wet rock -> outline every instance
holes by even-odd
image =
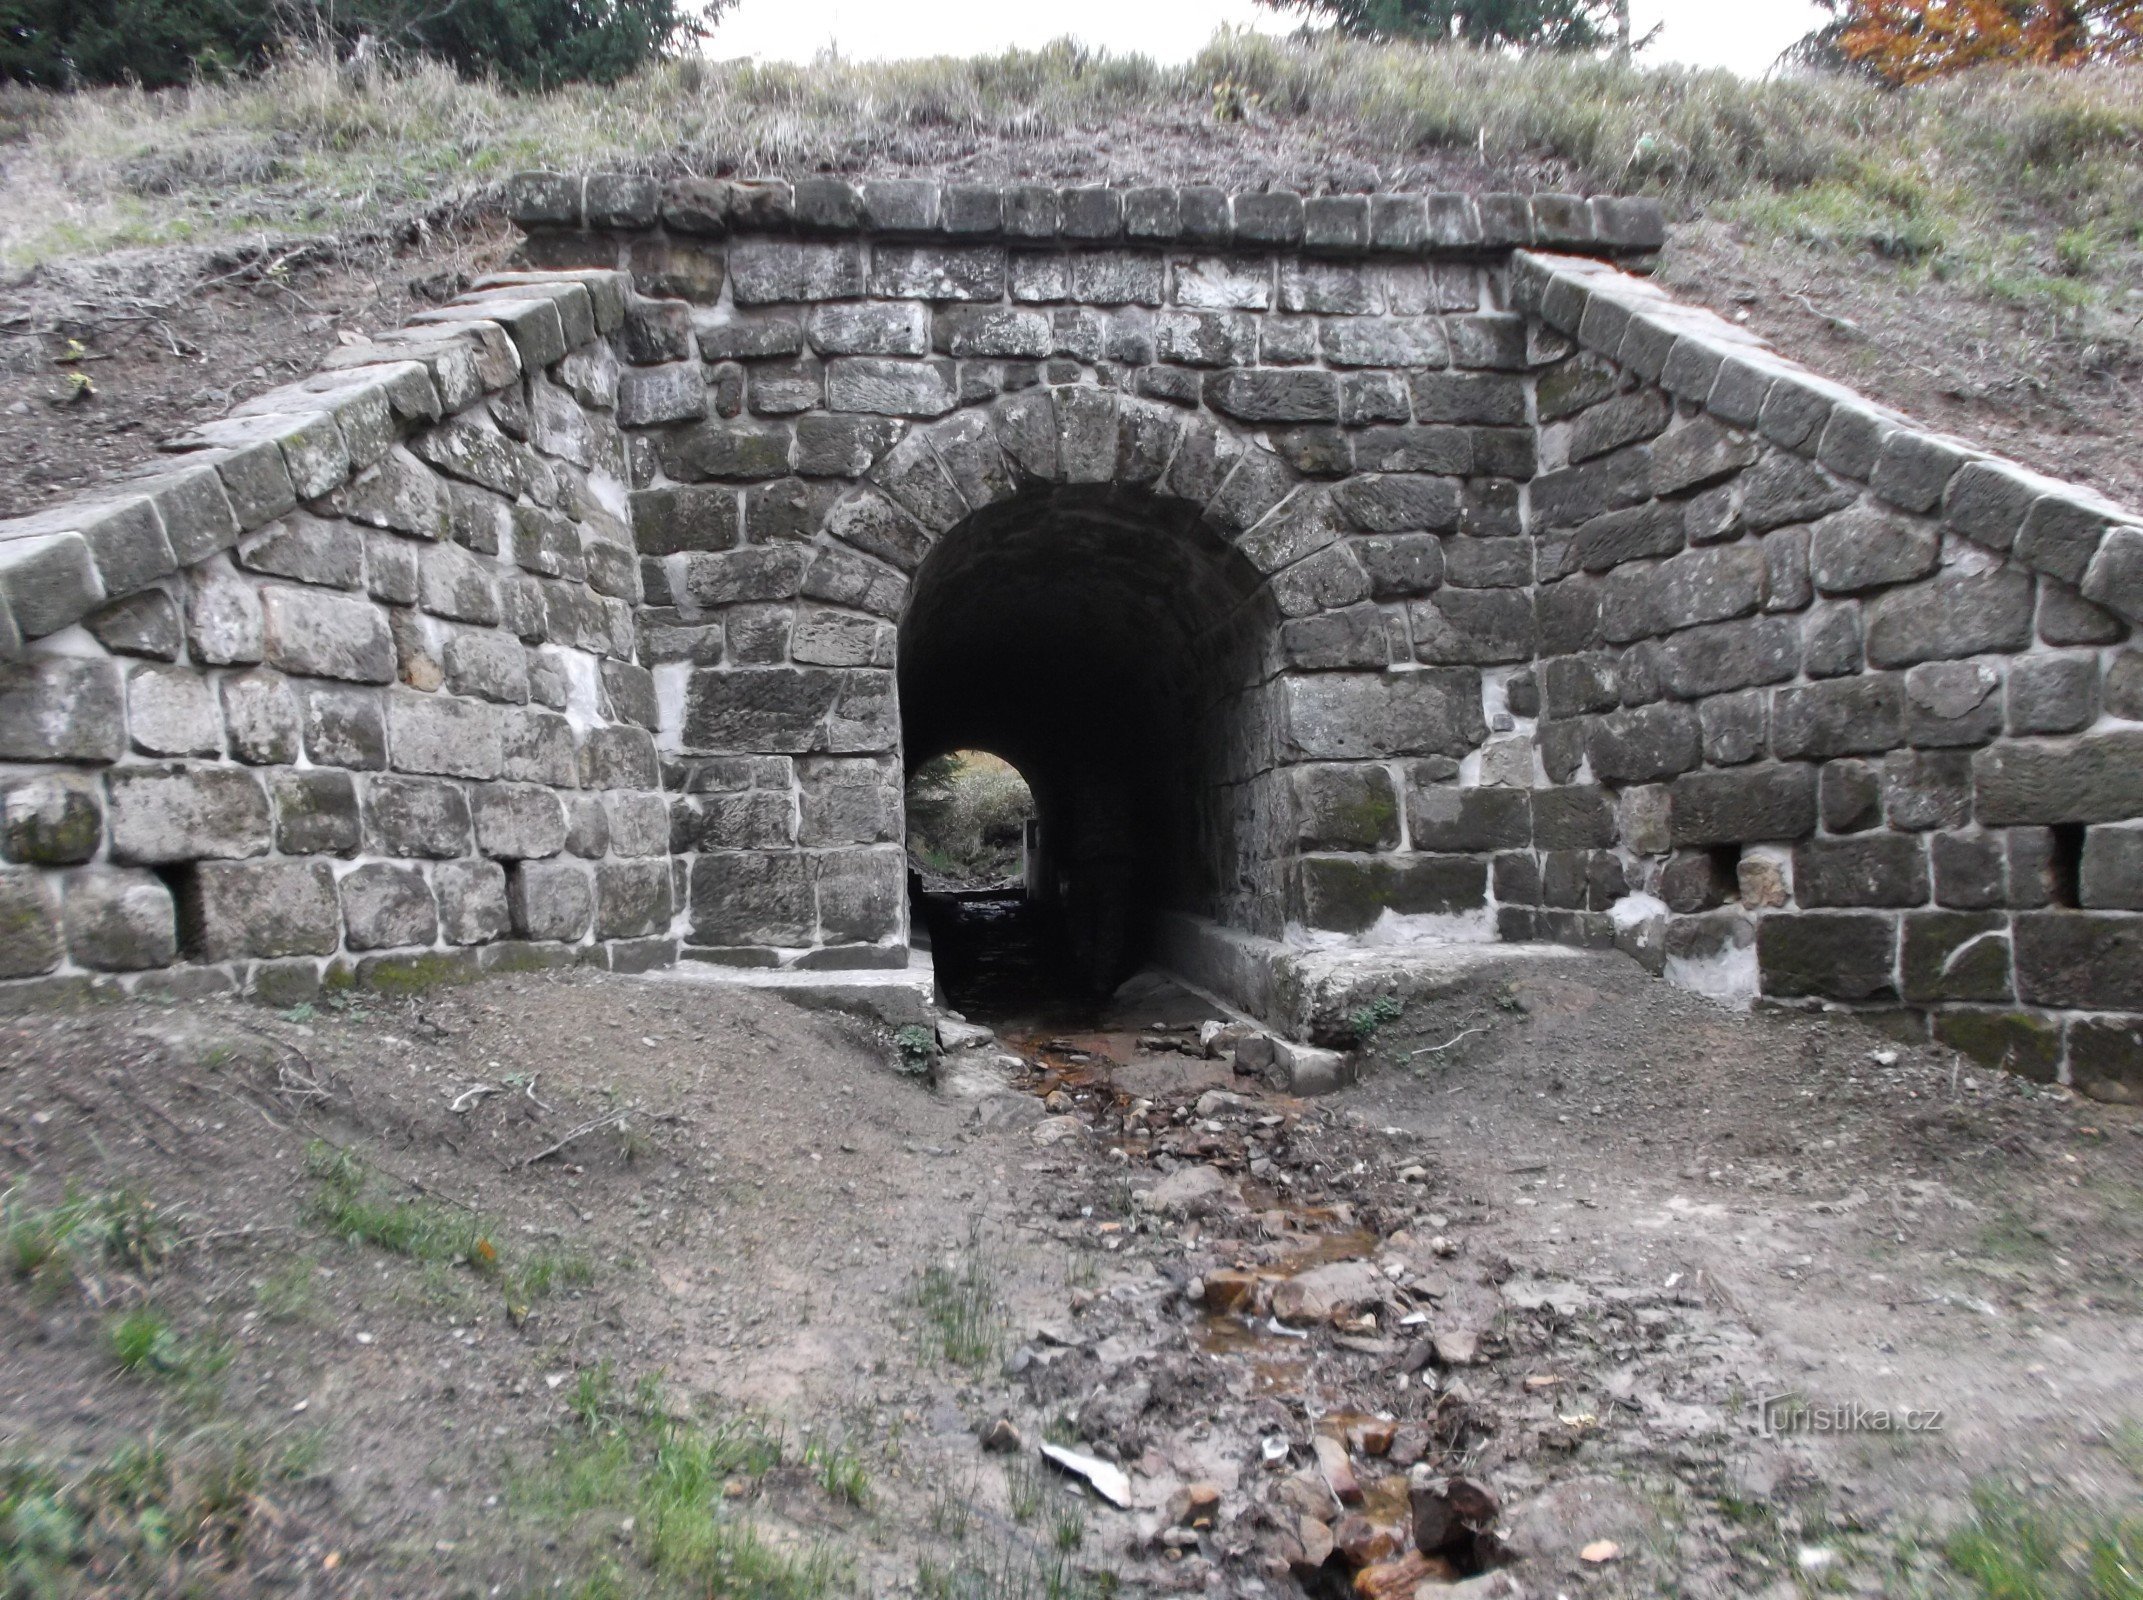
[[[1252,1024],[1244,1022],[1224,1023],[1209,1021],[1201,1025],[1199,1032],[1199,1042],[1205,1058],[1219,1060],[1230,1059],[1243,1041],[1257,1034],[1259,1030]]]
[[[1203,1214],[1235,1195],[1234,1185],[1218,1169],[1204,1165],[1184,1167],[1168,1175],[1138,1198],[1146,1208],[1165,1216],[1187,1216]]]
[[[1398,1559],[1367,1567],[1356,1574],[1351,1591],[1361,1600],[1410,1600],[1424,1583],[1445,1584],[1457,1579],[1457,1571],[1449,1561],[1412,1551]]]
[[[1190,1529],[1210,1528],[1217,1521],[1222,1495],[1219,1485],[1207,1482],[1199,1482],[1185,1486],[1171,1497],[1166,1510],[1166,1518],[1169,1526]]]
[[[1204,1307],[1211,1313],[1222,1315],[1245,1313],[1251,1310],[1255,1302],[1258,1280],[1255,1273],[1233,1269],[1218,1269],[1204,1275],[1202,1282]]]
[[[1383,1303],[1389,1291],[1389,1283],[1370,1263],[1359,1261],[1328,1263],[1274,1286],[1272,1300],[1273,1314],[1285,1323],[1302,1324],[1358,1315],[1366,1309]]]
[[[1333,1528],[1334,1550],[1350,1568],[1365,1569],[1393,1561],[1403,1550],[1403,1539],[1399,1530],[1370,1520],[1360,1515],[1348,1515]]]
[[[1338,1440],[1320,1435],[1312,1442],[1319,1473],[1333,1494],[1344,1505],[1358,1505],[1363,1497],[1361,1486],[1355,1475],[1345,1446]]]
[[[1332,1521],[1340,1513],[1333,1489],[1321,1470],[1304,1470],[1292,1474],[1281,1480],[1274,1494],[1278,1502],[1301,1517],[1323,1523]],[[1345,1452],[1339,1452],[1343,1461]]]
[[[1332,1530],[1323,1523],[1306,1515],[1301,1519],[1299,1537],[1301,1556],[1297,1569],[1308,1572],[1322,1568],[1334,1553],[1335,1542]]]
[[[1492,1491],[1473,1480],[1461,1477],[1440,1479],[1423,1476],[1410,1482],[1409,1491],[1415,1547],[1422,1554],[1453,1559],[1470,1568],[1478,1568],[1493,1547],[1483,1547],[1482,1540],[1492,1541],[1501,1506]]]

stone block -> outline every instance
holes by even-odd
[[[1537,654],[1537,632],[1534,606],[1526,592],[1514,590],[1461,590],[1448,588],[1409,607],[1417,660],[1438,665],[1482,665],[1523,662]]]
[[[320,684],[303,686],[300,696],[302,746],[307,759],[315,764],[359,770],[381,770],[388,764],[385,711],[379,691]]]
[[[1764,764],[1725,772],[1694,772],[1676,779],[1671,786],[1672,838],[1677,846],[1699,847],[1724,844],[1796,840],[1815,832],[1817,817],[1817,778],[1815,769],[1805,765]]]
[[[2067,1031],[2067,1050],[2071,1083],[2078,1092],[2093,1099],[2132,1106],[2143,1103],[2143,1025],[2121,1018],[2077,1019],[2070,1021]]]
[[[484,779],[498,777],[503,763],[500,712],[490,705],[436,693],[427,694],[398,686],[388,692],[387,718],[393,766],[401,772]]]
[[[64,891],[66,944],[75,963],[98,971],[139,971],[171,965],[178,953],[176,910],[169,888],[150,871],[91,867],[67,874]]]
[[[862,849],[823,851],[809,858],[809,870],[817,917],[817,942],[822,944],[873,943],[896,937],[900,933],[906,896],[905,857],[898,849]]]
[[[2095,592],[2087,577],[2109,522],[2108,507],[2091,497],[2072,498],[2070,492],[2048,492],[2033,503],[2015,540],[2014,555],[2018,561],[2080,588],[2087,597],[2103,605],[2111,596]]]
[[[702,419],[709,413],[708,388],[703,370],[697,361],[679,361],[666,365],[631,369],[619,375],[616,417],[619,426],[636,427]]]
[[[1989,909],[2006,904],[2006,863],[2008,853],[2001,833],[1938,833],[1929,840],[1936,904],[1952,909]]]
[[[1923,747],[1955,747],[1986,743],[2000,732],[2002,717],[2001,674],[1993,664],[1983,660],[1924,663],[1906,673],[1907,738],[1913,745]]]
[[[1934,1039],[1986,1065],[1998,1067],[2044,1083],[2056,1082],[2062,1058],[2062,1030],[2058,1019],[2029,1012],[1978,1010],[1949,1006],[1930,1013]]]
[[[1689,628],[1661,640],[1656,651],[1660,686],[1667,693],[1683,700],[1744,688],[1783,682],[1796,676],[1800,662],[1799,626],[1795,619],[1784,617],[1757,617]]]
[[[174,661],[183,645],[183,632],[176,605],[164,590],[150,589],[118,600],[85,618],[85,626],[108,652],[160,661]]]
[[[277,850],[286,855],[355,854],[361,843],[360,811],[355,781],[348,772],[316,768],[277,770],[268,777],[275,810]]]
[[[442,544],[425,548],[419,559],[419,602],[424,610],[444,618],[484,626],[494,626],[501,620],[495,566],[458,545]],[[516,556],[528,548],[524,538],[538,519],[523,512],[533,512],[538,508],[517,508],[513,521]],[[570,547],[575,560],[574,575],[579,575],[577,539]]]
[[[258,587],[225,568],[214,566],[191,569],[186,575],[185,601],[187,642],[194,661],[204,665],[251,664],[262,659],[264,628],[262,601]]]
[[[1339,419],[1337,379],[1330,373],[1312,370],[1261,368],[1236,368],[1214,374],[1205,383],[1205,400],[1217,411],[1248,422],[1335,422]]]
[[[1811,997],[1861,1002],[1896,998],[1897,927],[1894,917],[1866,913],[1768,914],[1758,924],[1757,951],[1760,986],[1764,995],[1782,998]]]
[[[1447,367],[1450,361],[1450,348],[1442,320],[1434,317],[1334,317],[1321,321],[1320,346],[1327,362],[1334,366],[1410,369]],[[1463,417],[1427,418],[1423,420],[1471,421]]]
[[[811,943],[817,919],[805,857],[795,853],[738,852],[700,855],[692,864],[689,890],[690,942],[701,945],[797,947]]]
[[[1662,866],[1656,892],[1671,912],[1681,915],[1693,915],[1713,910],[1737,900],[1739,892],[1738,875],[1714,851],[1684,851],[1676,854]]]
[[[593,727],[583,735],[580,751],[580,781],[583,787],[598,789],[652,789],[659,786],[659,769],[652,737],[643,729],[629,726]]]
[[[0,759],[31,762],[60,761],[108,762],[117,760],[126,750],[126,719],[119,663],[107,659],[37,656],[24,660],[0,663]]]
[[[1486,736],[1478,672],[1456,669],[1393,674],[1324,674],[1283,679],[1283,745],[1294,760],[1368,760],[1400,755],[1465,755]]]
[[[1903,919],[1900,969],[1903,999],[1912,1003],[2009,1002],[2013,994],[2008,923],[2007,916],[1948,911],[1912,913]]]
[[[1532,842],[1532,796],[1527,790],[1502,788],[1462,788],[1448,782],[1413,786],[1406,797],[1409,838],[1413,849],[1438,853],[1459,853],[1524,847]],[[1322,848],[1351,848],[1327,845]]]
[[[1839,756],[1887,751],[1904,743],[1904,698],[1902,680],[1895,674],[1883,674],[1777,690],[1773,706],[1773,750],[1779,758],[1827,760]]]
[[[2130,823],[2092,826],[2087,831],[2080,865],[2079,904],[2090,909],[2143,910],[2143,826]]]
[[[394,857],[449,859],[468,853],[472,837],[469,805],[461,785],[434,779],[382,776],[369,779],[365,785],[362,815],[365,849],[370,853]]]
[[[828,362],[826,370],[826,404],[835,411],[860,412],[894,417],[933,418],[950,412],[958,402],[957,378],[953,362],[940,360],[900,360],[864,357],[842,357]]]
[[[1351,933],[1366,931],[1388,912],[1397,916],[1443,916],[1475,911],[1485,905],[1488,862],[1483,856],[1311,856],[1300,859],[1291,871],[1295,881],[1294,916],[1308,928]]]
[[[598,795],[575,794],[564,797],[568,817],[567,850],[570,854],[586,859],[599,858],[608,850],[607,815]]]
[[[365,683],[389,683],[395,678],[396,653],[383,610],[369,600],[312,589],[270,585],[261,592],[264,658],[269,665],[290,674]]]
[[[1885,757],[1882,770],[1884,806],[1891,828],[1912,831],[1961,827],[1969,822],[1972,809],[1972,785],[1969,759],[1963,751],[1948,750],[1926,751],[1895,751]]]
[[[607,834],[611,851],[620,857],[639,858],[664,854],[668,848],[670,828],[669,806],[661,794],[622,791],[603,795]]]
[[[493,630],[457,630],[448,637],[443,650],[445,683],[453,693],[505,704],[526,704],[530,698],[529,664],[525,648],[512,636]]]
[[[0,867],[0,978],[37,977],[58,967],[63,955],[59,910],[44,874],[31,867]]]
[[[1787,454],[1774,452],[1766,453],[1740,480],[1743,491],[1743,522],[1754,533],[1788,525],[1810,523],[1848,508],[1856,498],[1856,490],[1840,482],[1814,463]]]
[[[898,841],[901,827],[901,790],[898,769],[890,762],[876,758],[819,758],[799,763],[799,813],[796,837],[799,843],[813,847],[873,844]]]
[[[233,556],[241,570],[322,587],[354,589],[363,584],[364,546],[360,530],[346,522],[323,519],[299,510],[240,543]]]
[[[223,747],[223,725],[214,685],[194,668],[144,664],[133,668],[127,681],[128,722],[134,748],[149,755],[173,757],[221,755]]]
[[[1533,842],[1542,849],[1594,849],[1612,847],[1617,841],[1617,817],[1614,796],[1608,791],[1594,786],[1574,786],[1539,790],[1532,794]]]
[[[1928,581],[1882,595],[1866,607],[1866,647],[1868,662],[1877,667],[1898,667],[1925,661],[1949,660],[1991,652],[2016,652],[2032,643],[2033,583],[2030,573],[2011,567],[1984,574],[1944,573]]]
[[[338,887],[348,947],[354,951],[434,944],[438,931],[437,911],[430,887],[419,870],[383,863],[371,863],[359,866],[341,878]]]
[[[1721,766],[1735,766],[1761,758],[1769,741],[1770,721],[1769,697],[1758,689],[1745,692],[1711,696],[1698,704],[1705,762]]]
[[[2136,1010],[2143,1007],[2143,917],[2117,913],[2058,910],[2020,913],[2013,919],[2017,992],[2026,1003],[2096,1010]]]
[[[466,946],[491,942],[505,936],[511,929],[505,869],[492,860],[446,860],[433,869],[432,886],[437,902],[440,934],[449,945]]]
[[[1609,713],[1593,721],[1585,744],[1595,777],[1609,784],[1648,783],[1671,779],[1702,765],[1699,716],[1693,706],[1663,703]]]
[[[1817,839],[1798,846],[1794,858],[1794,893],[1802,907],[1913,906],[1927,902],[1929,881],[1924,844],[1915,836],[1876,831],[1844,839]]]
[[[103,841],[103,810],[94,778],[56,772],[18,778],[0,787],[0,852],[10,861],[42,866],[64,865],[88,861]]]
[[[1878,770],[1861,761],[1843,760],[1826,763],[1819,771],[1819,804],[1824,830],[1834,834],[1853,834],[1880,826],[1883,820],[1883,782]]]
[[[469,794],[478,851],[487,856],[508,861],[542,859],[557,855],[564,849],[567,827],[563,804],[552,790],[534,785],[500,782],[474,785]]]
[[[206,961],[332,955],[338,947],[342,930],[333,872],[324,861],[210,862],[203,862],[190,875],[178,902],[183,945],[189,958]]]
[[[272,830],[268,797],[257,777],[238,769],[169,767],[124,768],[107,774],[112,855],[117,861],[148,865],[263,855],[270,847]]]
[[[1649,503],[1603,514],[1581,524],[1569,540],[1563,559],[1556,564],[1555,576],[1577,571],[1603,572],[1635,559],[1675,554],[1683,548],[1684,532],[1681,511],[1678,506]]]
[[[508,904],[512,929],[518,937],[531,940],[577,942],[587,934],[594,912],[593,892],[588,869],[573,861],[546,860],[521,862],[513,866],[508,876]]]
[[[668,860],[600,861],[594,868],[595,897],[594,934],[599,939],[636,938],[667,931],[672,917],[672,870]]]

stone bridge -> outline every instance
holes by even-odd
[[[1102,982],[1154,957],[1270,1018],[1289,951],[1446,940],[1618,947],[1665,976],[1732,1000],[1855,1008],[2022,1072],[2111,1098],[2143,1098],[2143,842],[2143,529],[2135,515],[1888,413],[1648,281],[1662,220],[1649,203],[1558,196],[1350,195],[529,175],[512,186],[528,264],[171,446],[163,462],[91,499],[0,527],[0,979],[15,1002],[112,987],[298,999],[340,982],[419,983],[512,964],[798,972],[907,966],[903,772],[957,746],[996,750],[1029,776],[1084,964]]]

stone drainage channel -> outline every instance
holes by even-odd
[[[1506,1297],[1455,1240],[1432,1161],[1409,1158],[1391,1136],[1240,1075],[1231,1057],[1239,1033],[1210,1002],[1151,972],[1099,1003],[1051,1001],[997,1017],[994,1031],[954,1014],[940,1024],[939,1088],[977,1101],[978,1121],[1030,1124],[1037,1164],[1064,1174],[1054,1230],[1099,1251],[1103,1267],[1068,1299],[1077,1329],[1041,1330],[1008,1361],[1034,1409],[996,1421],[984,1443],[1012,1451],[1032,1447],[1020,1428],[1071,1429],[1102,1471],[1092,1485],[1105,1500],[1116,1485],[1139,1519],[1127,1549],[1142,1580],[1168,1588],[1323,1595],[1512,1594],[1497,1499],[1476,1474],[1499,1407],[1475,1369],[1525,1357],[1541,1340],[1510,1308],[1553,1301]]]

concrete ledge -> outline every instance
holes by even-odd
[[[648,974],[651,981],[689,985],[721,985],[762,990],[807,1007],[863,1014],[895,1027],[928,1022],[935,1014],[936,980],[929,951],[911,948],[901,967],[841,969],[720,965],[690,960]]]
[[[1349,1047],[1353,1042],[1350,1014],[1377,996],[1407,1001],[1439,1000],[1496,989],[1516,978],[1537,974],[1542,967],[1601,959],[1599,954],[1557,944],[1436,941],[1397,945],[1344,944],[1315,949],[1297,948],[1184,913],[1164,915],[1157,936],[1156,964],[1292,1039],[1326,1047]]]

